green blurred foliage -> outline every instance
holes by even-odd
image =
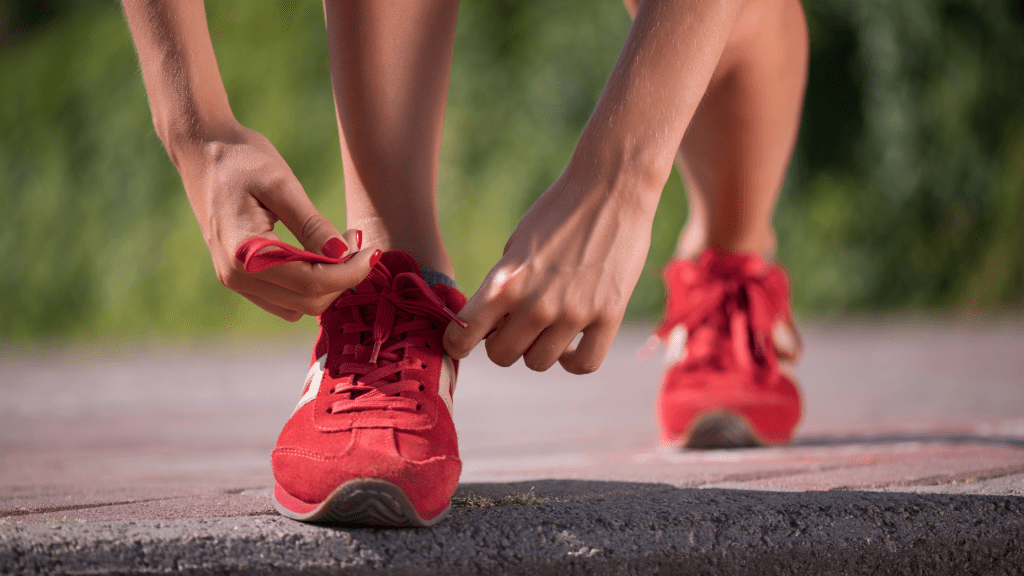
[[[797,283],[796,306],[807,310],[979,308],[1019,307],[1024,301],[1024,19],[1021,4],[1012,0],[966,0],[887,2],[876,0],[861,2],[809,2],[812,57],[801,139],[789,183],[776,215],[780,253]]]
[[[798,310],[815,313],[884,309],[899,311],[1020,307],[1024,293],[1024,24],[1018,3],[996,0],[831,2],[807,0],[812,42],[811,73],[800,142],[776,217],[780,257],[792,272]],[[0,249],[7,259],[0,281],[0,340],[81,339],[309,330],[309,319],[292,329],[219,285],[179,179],[155,135],[131,39],[117,6],[109,2],[35,0],[21,3],[0,2],[0,215]],[[440,173],[438,210],[461,286],[472,292],[495,261],[519,218],[563,169],[629,29],[628,15],[617,2],[562,1],[464,2],[461,8]],[[211,32],[232,106],[240,122],[267,135],[287,160],[318,207],[343,228],[344,214],[342,179],[321,7],[315,3],[275,0],[254,4],[207,1]],[[682,184],[675,173],[667,184],[654,227],[649,261],[629,307],[633,315],[657,315],[663,297],[658,271],[672,251],[687,210]]]

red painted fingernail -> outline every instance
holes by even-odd
[[[356,230],[356,241],[357,249],[361,249],[362,247],[362,231],[360,230]]]
[[[321,251],[323,255],[332,258],[340,258],[348,248],[346,244],[340,239],[336,237],[332,237],[321,246]]]
[[[378,248],[373,254],[370,259],[369,264],[371,268],[375,266],[379,261],[382,255],[382,251]]]

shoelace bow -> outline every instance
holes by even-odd
[[[426,369],[426,365],[413,358],[404,358],[403,348],[430,345],[423,336],[411,336],[409,332],[443,325],[452,320],[465,327],[465,322],[455,314],[418,274],[406,272],[393,276],[381,262],[370,271],[366,279],[374,284],[374,291],[360,293],[348,289],[333,303],[334,309],[350,308],[353,321],[342,324],[341,333],[372,333],[372,346],[361,337],[358,344],[343,345],[341,364],[331,370],[331,378],[342,378],[330,392],[346,397],[330,405],[330,413],[389,409],[415,412],[420,407],[415,399],[403,397],[401,393],[422,390],[421,382],[401,377],[404,370]],[[290,245],[262,238],[252,238],[239,248],[236,257],[244,262],[247,271],[254,272],[292,261],[335,263],[342,261],[300,250]],[[366,322],[367,315],[375,315],[372,325]],[[280,250],[259,251],[273,246]]]
[[[751,264],[729,275],[719,276],[711,273],[703,267],[692,266],[683,268],[673,294],[673,301],[686,302],[685,306],[672,306],[667,308],[665,317],[643,351],[648,355],[667,337],[674,327],[681,324],[687,329],[687,356],[684,363],[695,366],[718,361],[719,343],[728,333],[733,359],[740,367],[752,369],[756,364],[774,366],[779,362],[772,343],[774,317],[771,302],[786,296],[772,293],[780,290],[776,284],[768,281],[767,268]]]

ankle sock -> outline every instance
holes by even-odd
[[[449,286],[453,288],[457,288],[454,279],[442,273],[427,267],[421,265],[420,268],[425,280],[429,286],[432,286],[442,284]]]

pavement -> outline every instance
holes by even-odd
[[[805,397],[805,416],[792,447],[681,452],[660,445],[652,412],[662,367],[656,357],[643,364],[634,358],[651,326],[625,326],[599,372],[579,378],[559,370],[535,374],[520,364],[506,370],[489,364],[481,348],[462,365],[454,408],[465,468],[451,515],[435,528],[415,530],[357,529],[305,525],[277,515],[270,501],[269,451],[299,396],[312,341],[197,343],[190,345],[20,348],[0,351],[0,574],[262,574],[766,574],[1024,574],[1024,317],[977,319],[876,319],[805,322],[807,351],[798,371]]]

